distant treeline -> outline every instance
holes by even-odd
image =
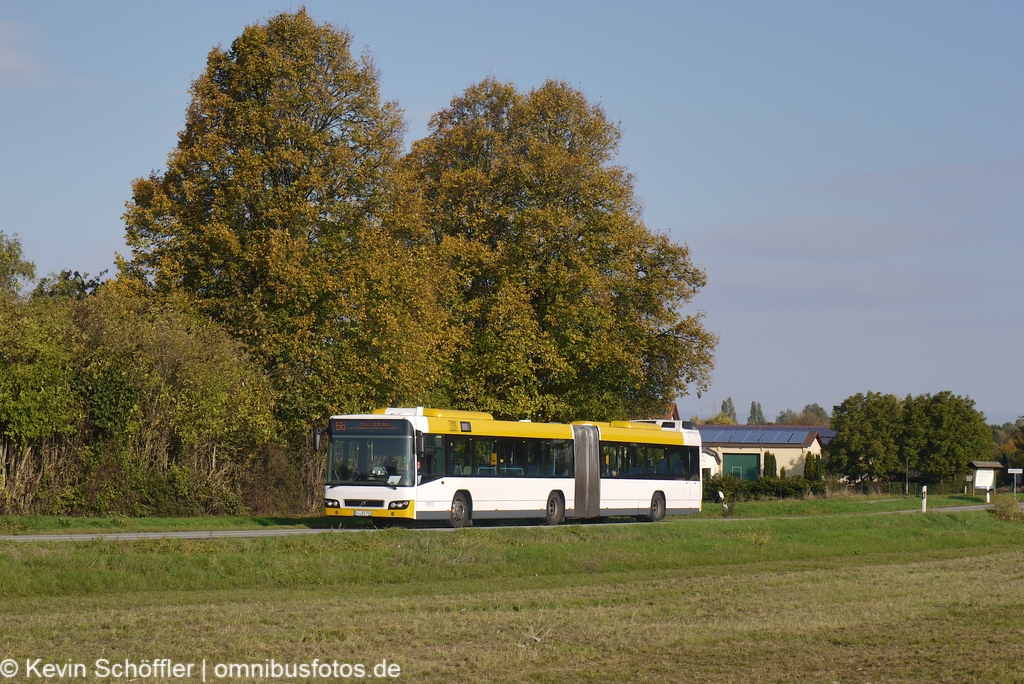
[[[484,410],[506,418],[542,420],[615,419],[657,416],[687,387],[707,388],[716,340],[697,313],[682,313],[706,279],[685,247],[645,228],[632,176],[614,162],[621,131],[599,108],[566,83],[551,81],[528,93],[489,78],[469,88],[430,120],[430,134],[405,151],[401,111],[379,97],[378,74],[368,56],[353,58],[349,33],[313,21],[303,10],[247,27],[228,49],[214,48],[193,88],[185,126],[163,172],[135,180],[124,218],[130,254],[107,281],[68,271],[36,281],[16,237],[0,234],[0,512],[164,514],[315,510],[322,501],[323,455],[312,453],[307,434],[328,415],[398,404]]]

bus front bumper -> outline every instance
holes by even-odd
[[[415,501],[410,501],[407,509],[395,510],[390,510],[386,508],[325,508],[325,515],[336,517],[385,519],[415,519]]]

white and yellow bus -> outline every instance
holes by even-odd
[[[701,509],[700,432],[677,421],[636,421],[557,424],[494,420],[488,413],[417,408],[383,408],[371,414],[331,416],[327,430],[329,448],[325,502],[325,515],[393,520],[446,521],[455,528],[470,525],[474,519],[537,518],[556,525],[567,519],[589,519],[611,516],[632,516],[657,522],[667,515],[694,513]]]

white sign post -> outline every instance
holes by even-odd
[[[1017,489],[1017,484],[1021,478],[1024,473],[1024,469],[1020,468],[1009,468],[1007,472],[1013,476],[1013,493],[1016,497]]]
[[[922,486],[922,497],[921,512],[926,514],[927,498],[927,485]]]

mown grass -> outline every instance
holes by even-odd
[[[1024,681],[1024,525],[1002,522],[986,511],[954,514],[802,517],[759,520],[675,519],[659,524],[468,529],[455,532],[404,529],[267,539],[245,539],[0,543],[0,657],[91,661],[98,657],[231,661],[335,659],[398,662],[408,681],[711,681],[734,682],[803,681]]]
[[[789,516],[830,515],[874,513],[907,510],[920,510],[921,498],[916,496],[869,496],[857,494],[827,498],[791,499],[775,500],[730,502],[731,517],[766,517]],[[956,494],[929,496],[927,502],[929,509],[985,504],[984,496]],[[721,504],[705,502],[698,517],[722,517],[723,511]]]

